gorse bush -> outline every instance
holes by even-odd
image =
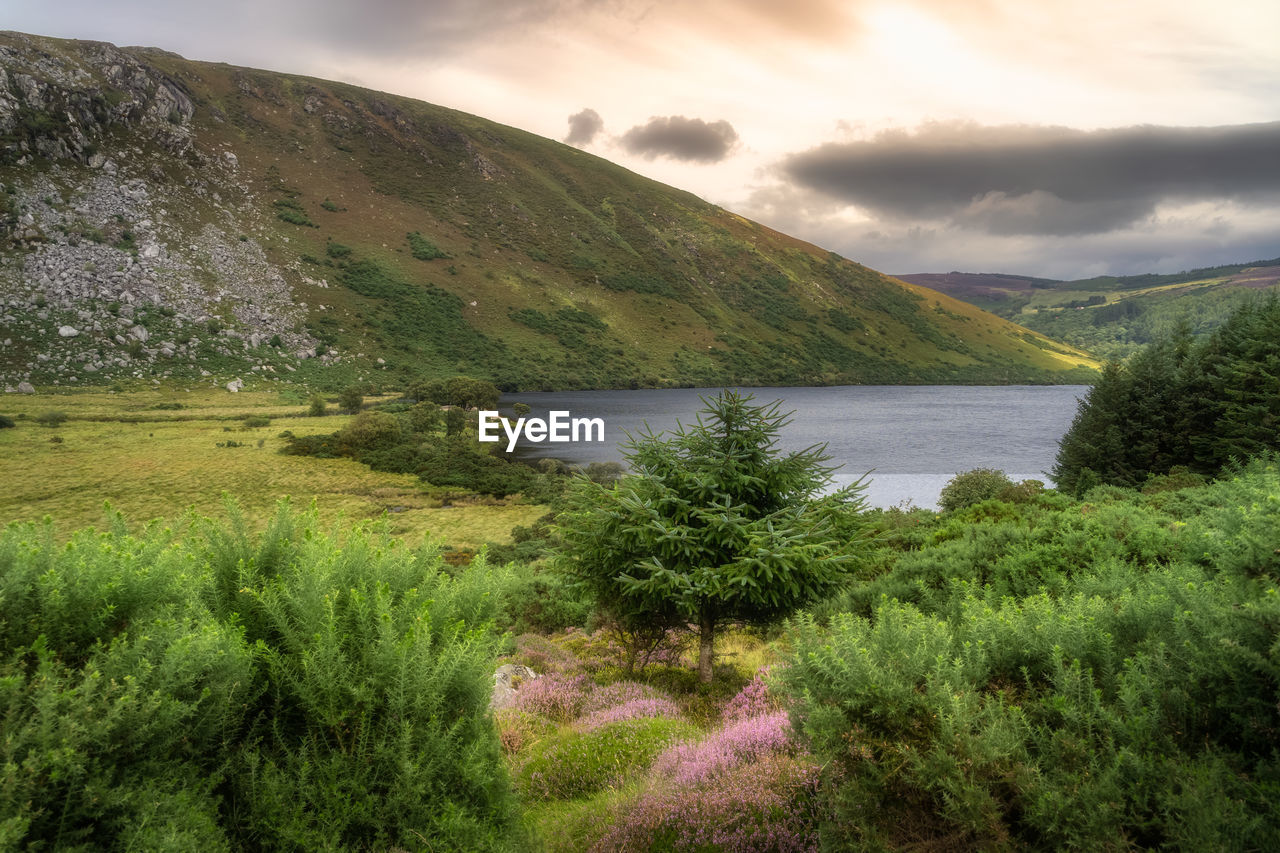
[[[0,708],[5,736],[0,743],[0,835],[6,847],[232,849],[503,848],[514,830],[511,803],[487,704],[498,640],[490,629],[502,581],[480,561],[454,578],[442,572],[439,555],[429,550],[412,553],[384,539],[358,531],[340,540],[317,530],[313,515],[296,516],[285,507],[260,537],[251,536],[235,511],[229,524],[199,524],[181,534],[157,527],[132,537],[118,524],[110,533],[83,532],[61,547],[49,527],[13,526],[0,535],[0,636]]]
[[[1003,491],[1015,485],[1002,471],[985,468],[979,468],[958,474],[944,486],[940,494],[939,505],[944,511],[952,511],[996,497]]]
[[[1280,769],[1274,732],[1280,731],[1280,596],[1277,592],[1275,542],[1280,540],[1280,480],[1274,460],[1262,458],[1232,478],[1166,505],[1179,516],[1166,515],[1133,492],[1060,508],[1005,506],[1006,517],[943,521],[932,544],[901,555],[888,575],[829,611],[827,628],[807,616],[793,624],[794,656],[781,676],[790,694],[797,731],[827,767],[822,799],[833,815],[827,829],[846,847],[873,849],[910,845],[953,849],[1125,847],[1195,849],[1275,849],[1280,843]]]

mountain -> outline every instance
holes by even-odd
[[[1122,358],[1171,330],[1175,325],[1186,321],[1194,335],[1206,335],[1223,322],[1235,309],[1262,290],[1280,287],[1280,258],[1173,273],[1098,277],[1068,282],[1026,276],[979,273],[914,274],[899,276],[902,280],[938,290],[1058,340],[1067,342],[1104,358]]]
[[[0,180],[5,185],[0,227],[0,382],[53,385],[261,376],[320,385],[466,374],[495,380],[504,388],[651,387],[677,385],[1080,381],[1097,365],[1089,356],[931,290],[901,282],[571,147],[464,113],[340,83],[185,59],[160,50],[5,33],[0,36]]]

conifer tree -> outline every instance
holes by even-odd
[[[817,598],[845,577],[848,548],[837,542],[834,527],[838,513],[852,513],[861,508],[861,482],[824,499],[817,496],[831,474],[821,446],[782,455],[775,444],[788,415],[778,413],[778,404],[751,406],[752,396],[728,391],[709,401],[693,426],[678,428],[668,440],[647,432],[623,446],[633,473],[607,488],[584,478],[578,480],[559,519],[563,542],[559,565],[582,580],[600,603],[624,624],[694,625],[699,635],[699,678],[711,681],[716,630],[726,620],[760,622],[775,618]]]

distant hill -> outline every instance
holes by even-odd
[[[1096,365],[1089,356],[931,290],[896,280],[568,146],[461,112],[339,83],[184,59],[169,52],[7,33],[0,36],[0,382],[71,385],[154,379],[282,378],[332,386],[354,381],[471,374],[510,388],[647,387],[678,385],[1080,381]]]
[[[1212,331],[1237,307],[1260,291],[1280,286],[1280,258],[1166,274],[1149,274],[1061,281],[1023,276],[982,273],[908,274],[897,278],[943,292],[1058,340],[1083,348],[1102,358],[1122,358],[1184,320],[1198,336]]]

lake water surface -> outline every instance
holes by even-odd
[[[867,497],[874,506],[893,506],[909,500],[917,506],[934,507],[942,486],[958,472],[984,467],[1001,469],[1015,481],[1030,478],[1052,482],[1045,472],[1052,466],[1058,442],[1069,426],[1087,386],[844,386],[743,389],[762,403],[782,400],[781,411],[793,411],[792,421],[782,432],[779,445],[788,451],[826,442],[831,465],[842,465],[833,478],[841,486],[870,471]],[[623,459],[617,445],[646,425],[656,432],[694,421],[703,396],[714,396],[719,389],[677,389],[663,390],[555,392],[504,394],[503,409],[518,401],[532,406],[532,416],[545,417],[550,410],[568,410],[573,417],[600,417],[606,425],[604,443],[520,443],[517,453],[523,458],[556,457],[576,464]]]

